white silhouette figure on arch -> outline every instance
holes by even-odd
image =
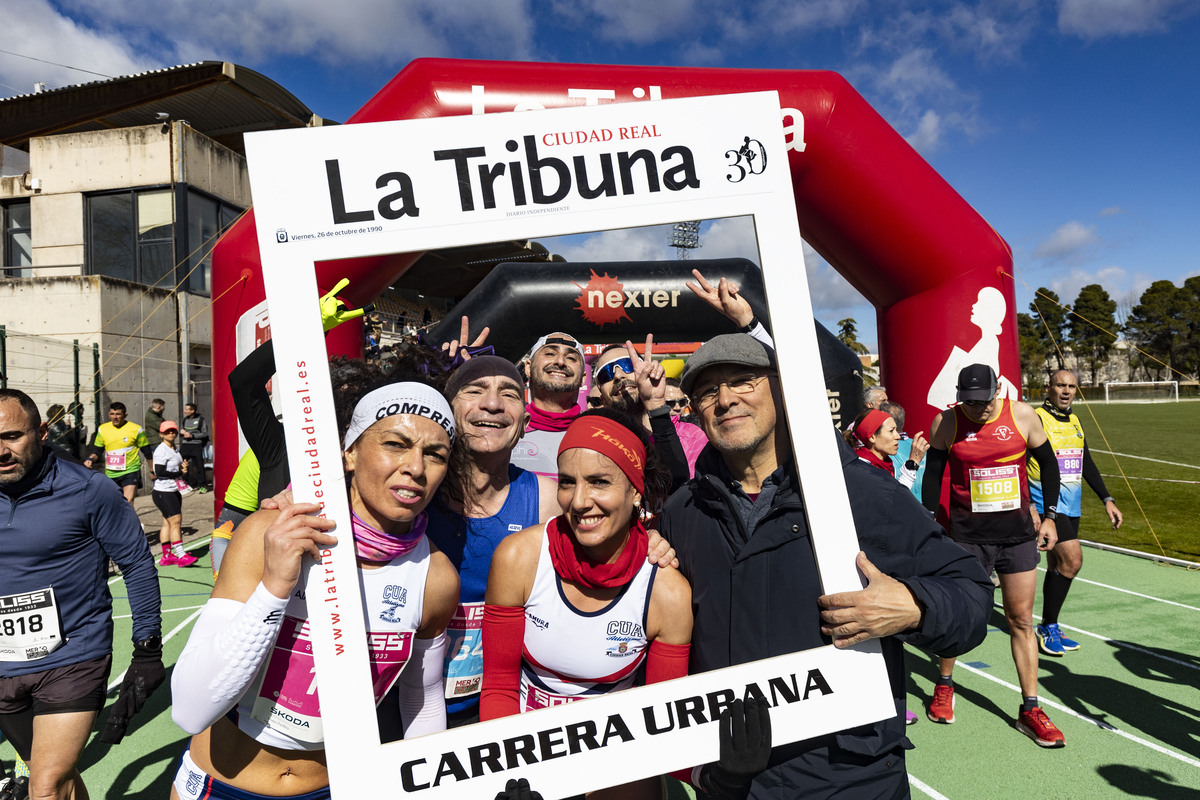
[[[955,345],[945,364],[930,387],[927,398],[928,405],[944,410],[954,404],[957,396],[956,385],[959,372],[968,365],[978,363],[990,366],[999,377],[998,397],[1019,399],[1019,389],[1009,380],[1000,374],[999,353],[999,340],[1007,310],[1007,305],[1003,294],[997,288],[985,287],[979,291],[977,299],[971,309],[970,322],[980,329],[980,338],[968,352]]]

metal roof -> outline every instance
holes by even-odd
[[[162,122],[156,115],[165,112],[171,120],[186,120],[192,128],[244,155],[242,136],[244,132],[336,124],[317,116],[285,88],[258,72],[228,62],[205,61],[0,99],[0,143],[25,150],[32,137],[138,126]]]

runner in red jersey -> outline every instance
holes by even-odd
[[[986,570],[998,573],[1004,611],[1010,629],[1011,645],[1023,699],[1015,727],[1042,747],[1061,747],[1066,743],[1062,734],[1037,704],[1038,652],[1032,617],[1039,550],[1052,550],[1057,540],[1055,507],[1058,499],[1059,477],[1054,452],[1034,410],[1027,404],[996,397],[998,380],[992,368],[978,363],[962,369],[958,381],[958,404],[938,415],[932,425],[921,500],[931,512],[939,505],[943,474],[950,465],[949,536],[981,560]],[[940,677],[927,713],[933,722],[954,723],[953,669],[957,659],[942,658]],[[1027,452],[1040,464],[1046,511],[1036,529],[1031,515],[1026,463]]]

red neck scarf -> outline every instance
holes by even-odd
[[[535,431],[565,431],[572,421],[582,412],[578,404],[564,412],[551,412],[538,407],[529,402],[526,407],[531,416],[528,426],[528,430]]]
[[[860,447],[855,449],[855,453],[861,458],[876,467],[884,470],[894,477],[895,475],[893,462],[889,459],[880,458],[875,452],[866,447]]]
[[[563,579],[587,588],[612,588],[626,585],[631,581],[648,554],[648,534],[640,520],[634,520],[629,531],[629,536],[616,561],[611,564],[598,564],[590,560],[577,544],[564,515],[551,520],[546,527],[549,543],[549,549],[555,572]]]

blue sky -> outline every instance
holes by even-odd
[[[1193,0],[1012,0],[916,3],[899,0],[656,0],[335,0],[207,0],[203,3],[151,0],[7,0],[0,66],[0,96],[29,92],[38,80],[50,88],[199,60],[228,60],[256,70],[284,85],[319,115],[343,121],[412,59],[425,56],[602,63],[833,70],[841,73],[1013,246],[1018,283],[1017,310],[1026,310],[1034,288],[1048,285],[1069,303],[1086,283],[1100,282],[1126,308],[1151,281],[1200,275],[1200,96],[1200,2]],[[874,311],[826,264],[814,262],[809,273],[818,318],[831,327],[846,315],[858,319],[863,341],[875,346]],[[705,256],[719,252],[722,242],[706,240]]]

